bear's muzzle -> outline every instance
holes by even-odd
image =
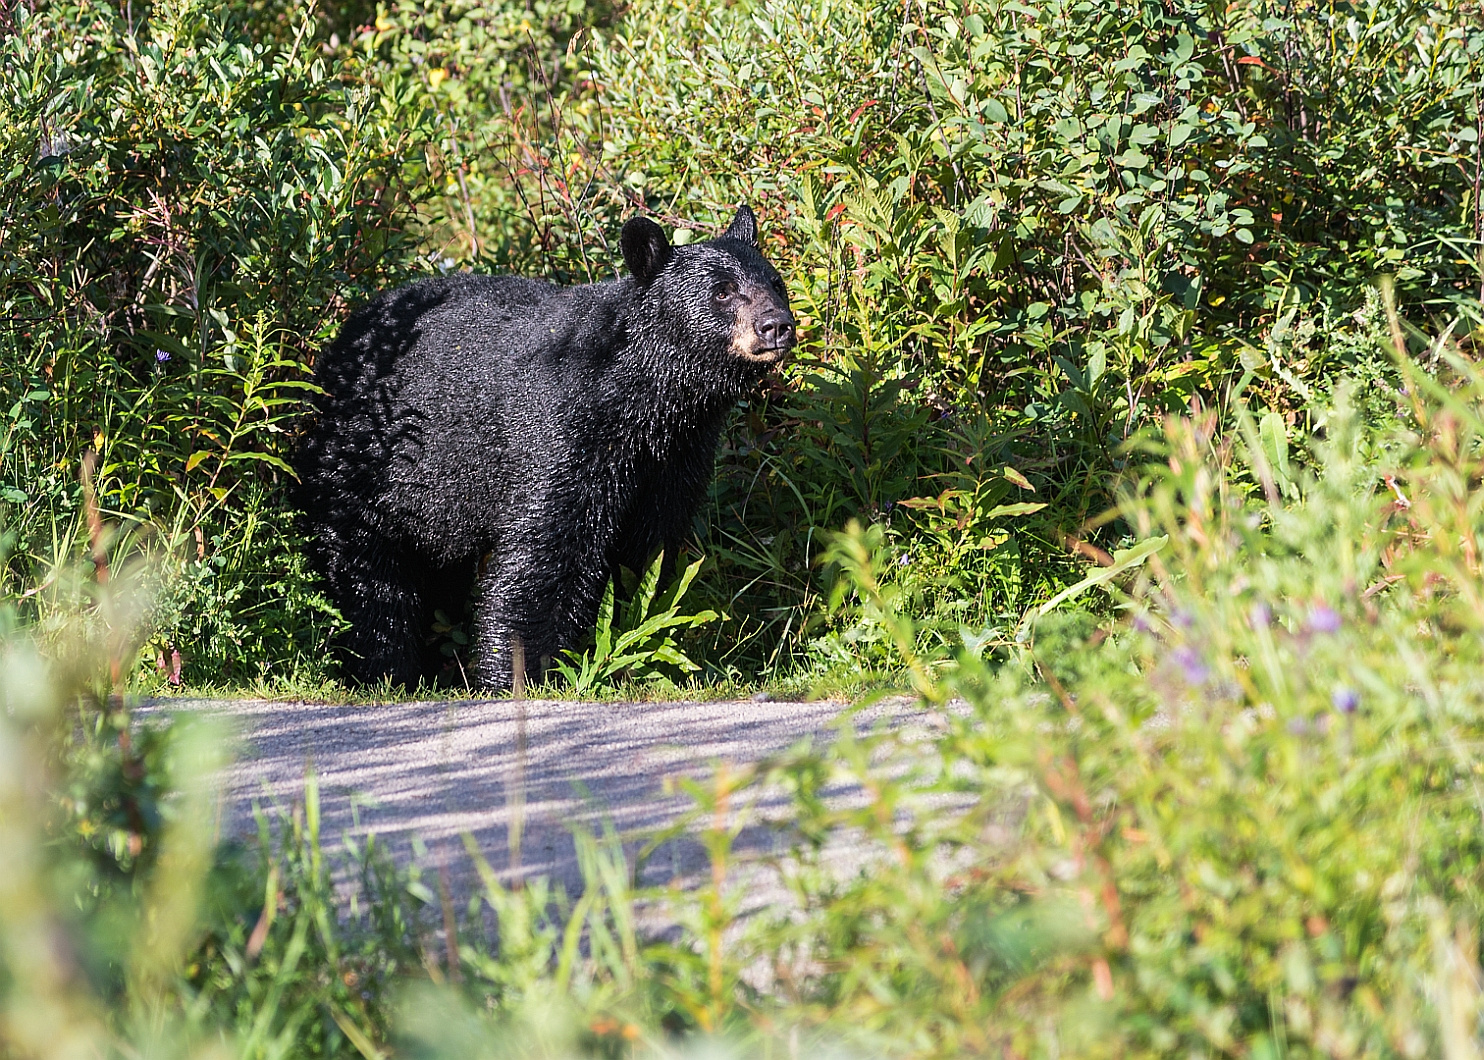
[[[772,365],[781,363],[796,343],[796,321],[787,308],[771,303],[755,313],[743,311],[738,314],[732,332],[731,353],[741,359],[757,363]]]

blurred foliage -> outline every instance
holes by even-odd
[[[843,888],[810,893],[818,876],[796,875],[815,915],[788,929],[803,967],[838,967],[817,979],[816,1019],[868,1028],[890,1042],[931,1040],[946,1055],[1477,1056],[1480,875],[1478,588],[1478,482],[1484,376],[1440,341],[1441,382],[1411,369],[1408,382],[1429,396],[1402,410],[1409,428],[1382,462],[1374,460],[1350,391],[1341,391],[1288,501],[1249,418],[1234,445],[1211,417],[1171,420],[1155,447],[1163,459],[1124,500],[1124,515],[1158,546],[1135,579],[1112,591],[1132,620],[1106,626],[1076,614],[1043,620],[1009,666],[962,648],[924,695],[948,706],[929,755],[916,740],[884,737],[873,747],[842,746],[820,761],[868,783],[897,766],[919,771],[914,783],[881,788],[882,807],[815,815],[813,832],[848,823],[874,830],[885,853],[880,868]],[[864,606],[871,605],[877,544],[861,530],[841,552]],[[910,617],[878,605],[875,617],[910,646]],[[967,812],[942,812],[951,794]]]

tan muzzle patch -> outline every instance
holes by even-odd
[[[767,348],[763,347],[761,338],[758,334],[752,314],[745,312],[738,314],[731,331],[730,351],[733,355],[747,361],[771,364],[780,361],[787,351],[782,349]]]

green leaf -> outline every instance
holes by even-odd
[[[1150,556],[1162,549],[1168,542],[1168,536],[1162,536],[1144,541],[1130,549],[1114,553],[1114,563],[1110,566],[1100,568],[1073,585],[1062,590],[1037,608],[1033,613],[1038,616],[1045,616],[1061,603],[1077,596],[1093,586],[1104,584],[1126,571],[1140,565]]]
[[[1265,456],[1274,471],[1283,483],[1291,482],[1292,474],[1289,462],[1286,420],[1280,412],[1269,411],[1262,417],[1259,427],[1259,436]]]
[[[1087,374],[1089,388],[1095,385],[1103,375],[1106,369],[1106,347],[1102,342],[1090,344],[1089,351]]]
[[[991,518],[1031,514],[1046,508],[1048,504],[1036,502],[1017,502],[1015,503],[996,506],[983,513],[983,518]]]
[[[375,1046],[369,1035],[336,1006],[330,1005],[329,1010],[333,1020],[358,1052],[367,1060],[384,1060],[385,1054]]]
[[[224,462],[229,464],[247,461],[266,463],[290,474],[294,474],[293,468],[287,461],[277,455],[249,450],[245,450],[232,453],[224,458]],[[189,472],[190,468],[189,462],[187,468]]]
[[[615,588],[611,579],[605,589],[604,595],[600,604],[599,613],[595,629],[596,639],[595,657],[601,659],[610,653],[612,642],[612,629],[615,601]]]
[[[1020,472],[1014,468],[1007,465],[1002,470],[1003,476],[1012,483],[1020,488],[1034,492],[1034,487],[1028,479]]]

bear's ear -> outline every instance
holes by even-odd
[[[621,245],[625,262],[631,272],[642,285],[648,285],[662,270],[671,258],[673,250],[664,233],[658,225],[644,217],[634,217],[625,224],[621,234]]]
[[[757,247],[757,225],[754,213],[748,206],[742,204],[739,208],[725,233],[724,238],[734,239],[754,247]]]

